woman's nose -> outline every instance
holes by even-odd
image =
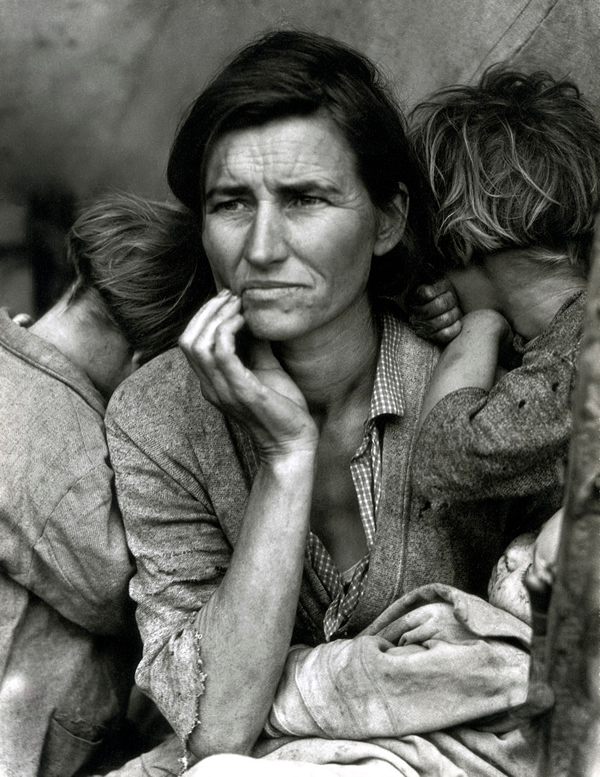
[[[257,265],[265,265],[285,260],[287,251],[284,233],[284,218],[275,204],[261,203],[256,210],[246,238],[244,257],[249,263]]]

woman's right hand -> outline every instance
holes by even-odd
[[[179,344],[200,382],[204,397],[245,429],[256,443],[260,458],[265,460],[303,451],[314,451],[318,440],[317,428],[309,412],[304,396],[290,377],[282,368],[266,341],[253,341],[250,352],[249,367],[243,364],[236,351],[236,336],[244,325],[240,298],[227,289],[222,289],[219,294],[204,305],[192,319],[179,339]]]

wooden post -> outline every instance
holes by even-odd
[[[557,575],[550,603],[545,657],[546,677],[555,695],[555,704],[543,723],[543,762],[539,777],[600,777],[600,221],[597,220],[592,256],[593,265],[574,401],[574,427],[570,450],[565,499],[565,515],[558,558]]]

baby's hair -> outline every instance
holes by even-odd
[[[578,274],[587,275],[594,218],[600,204],[600,125],[574,82],[556,79],[546,72],[536,72],[529,75],[496,65],[486,71],[477,86],[453,86],[439,90],[412,111],[413,139],[432,190],[431,217],[435,242],[442,255],[437,260],[445,265],[441,270],[465,267],[483,254],[504,250],[528,248],[541,261],[574,268]]]
[[[85,296],[91,304],[92,315],[121,331],[133,349],[140,351],[142,363],[175,345],[187,322],[214,289],[214,280],[202,268],[206,267],[196,220],[191,211],[180,205],[148,201],[133,195],[117,194],[105,197],[84,210],[67,235],[67,254],[75,270],[76,278],[69,292],[68,305]]]

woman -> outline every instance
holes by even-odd
[[[405,287],[416,230],[408,211],[409,191],[418,198],[419,183],[399,113],[370,61],[331,39],[298,32],[271,33],[242,51],[200,95],[178,133],[169,164],[169,182],[176,196],[199,215],[205,252],[219,290],[191,322],[180,342],[185,355],[172,351],[139,372],[112,400],[108,424],[119,498],[138,571],[131,585],[145,646],[137,680],[152,695],[196,759],[219,753],[250,754],[263,731],[292,643],[317,644],[360,633],[400,594],[433,580],[480,592],[505,544],[506,514],[493,526],[479,527],[479,512],[464,508],[458,520],[449,505],[431,505],[411,499],[408,474],[421,402],[437,357],[437,348],[419,339],[380,298]],[[512,644],[480,641],[471,660],[488,707],[466,701],[430,719],[428,731],[503,712],[524,699],[527,655]],[[485,686],[483,667],[495,666],[493,682]]]

